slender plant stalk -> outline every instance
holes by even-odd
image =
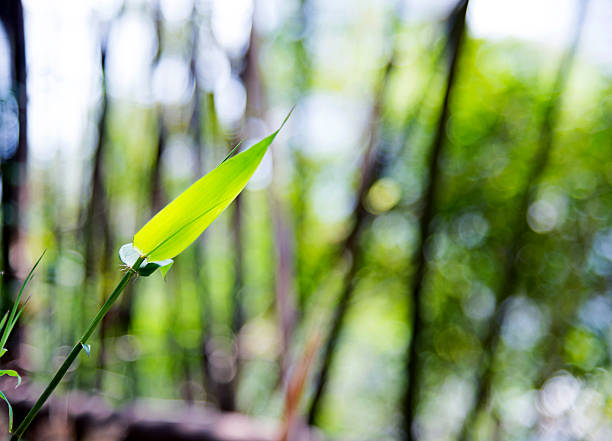
[[[359,247],[359,241],[365,222],[370,216],[364,205],[367,192],[382,170],[377,164],[381,164],[380,160],[380,150],[377,145],[379,134],[375,124],[379,118],[382,102],[393,62],[391,57],[388,62],[384,72],[370,117],[371,124],[367,125],[374,127],[371,131],[370,140],[363,157],[361,168],[361,180],[357,194],[357,203],[352,215],[355,221],[350,232],[338,250],[337,256],[347,255],[351,256],[349,268],[345,276],[340,296],[332,315],[330,331],[325,337],[322,346],[321,364],[315,375],[315,389],[308,413],[307,421],[311,425],[315,425],[322,398],[327,388],[329,373],[335,357],[336,349],[345,318],[355,286],[355,277],[362,258]]]
[[[392,50],[384,67],[382,76],[377,86],[373,105],[370,114],[365,137],[369,139],[360,167],[361,171],[360,181],[356,196],[357,201],[351,217],[355,219],[352,228],[341,245],[337,248],[332,257],[332,261],[336,262],[346,255],[351,256],[349,267],[345,275],[339,298],[332,315],[330,330],[326,336],[322,338],[322,353],[320,366],[315,375],[315,383],[313,397],[308,412],[307,422],[311,425],[315,425],[323,397],[326,391],[331,368],[335,360],[339,338],[344,326],[345,319],[356,285],[355,277],[363,259],[363,253],[359,245],[360,238],[367,222],[373,216],[365,208],[367,195],[374,182],[382,176],[391,156],[382,142],[384,125],[377,123],[380,119],[385,96],[389,86],[390,75],[393,70],[398,50],[397,44],[399,20],[395,14],[391,23],[392,39]],[[320,271],[324,271],[324,265],[319,265],[316,274],[317,279]],[[401,146],[398,151],[402,150]]]
[[[151,184],[150,190],[151,214],[155,214],[165,205],[164,201],[165,197],[162,182],[162,158],[167,147],[168,130],[164,118],[164,107],[162,102],[158,102],[155,108],[155,115],[157,127],[157,141],[155,157],[150,173],[151,173],[149,181]],[[163,28],[160,1],[156,0],[153,4],[153,18],[155,25],[155,32],[157,49],[153,58],[150,73],[150,80],[152,85],[153,74],[160,62],[164,48]]]
[[[439,179],[439,168],[438,163],[443,151],[446,140],[446,130],[449,114],[449,107],[451,98],[456,81],[456,77],[465,31],[465,22],[468,5],[468,0],[459,0],[449,17],[448,40],[446,46],[449,56],[448,71],[443,101],[438,120],[437,129],[431,145],[427,162],[429,173],[429,180],[425,184],[423,199],[423,210],[419,220],[420,226],[420,244],[416,253],[413,258],[413,262],[415,269],[409,292],[412,303],[410,320],[411,326],[411,337],[406,356],[406,362],[407,380],[404,392],[403,429],[402,440],[407,441],[414,441],[416,437],[413,428],[419,402],[419,385],[422,376],[423,362],[422,352],[424,348],[423,333],[425,325],[422,312],[424,282],[427,269],[427,260],[425,254],[425,244],[427,239],[433,232],[432,223],[435,213],[435,199],[438,191]]]
[[[44,404],[60,382],[91,336],[98,325],[101,321],[132,278],[136,273],[131,267],[125,274],[114,290],[89,324],[86,330],[74,346],[54,376],[22,422],[12,435],[9,441],[18,441],[21,435],[25,432]],[[144,259],[143,257],[139,257],[137,261],[134,263],[133,268],[138,268]]]

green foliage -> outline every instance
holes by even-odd
[[[28,283],[32,278],[34,271],[40,262],[45,253],[43,252],[34,265],[23,282],[16,299],[10,312],[7,311],[0,322],[0,329],[2,329],[2,335],[0,339],[0,357],[4,355],[7,351],[5,345],[11,333],[25,306],[25,304],[19,308],[19,305],[23,291]],[[4,393],[0,390],[0,397],[7,403],[8,409],[8,420],[9,432],[12,432],[13,417],[13,413],[11,405]],[[0,376],[8,375],[17,379],[16,388],[20,385],[22,380],[19,374],[14,370],[0,370]]]
[[[403,20],[384,100],[377,104],[375,87],[393,42],[373,29],[371,5],[358,21],[346,20],[334,26],[317,19],[318,8],[301,8],[313,17],[290,18],[274,32],[258,33],[252,60],[262,84],[262,108],[246,115],[240,126],[218,120],[214,93],[193,83],[193,103],[151,105],[111,94],[100,173],[107,200],[95,210],[93,255],[69,226],[82,219],[82,208],[64,182],[70,168],[88,177],[94,156],[86,154],[45,162],[45,172],[30,175],[28,247],[49,247],[48,274],[31,308],[38,313],[28,324],[28,342],[41,356],[32,357],[32,373],[42,381],[59,347],[78,332],[114,279],[113,265],[99,233],[108,228],[109,244],[131,242],[133,233],[146,223],[152,172],[159,166],[161,197],[177,195],[217,165],[228,168],[228,140],[292,100],[299,102],[300,114],[288,149],[276,157],[273,177],[265,190],[245,193],[240,206],[208,225],[207,237],[183,252],[177,274],[164,286],[161,278],[137,285],[103,336],[92,335],[93,350],[107,346],[106,368],[80,355],[79,375],[66,378],[85,391],[101,383],[100,392],[118,407],[144,396],[176,400],[190,395],[216,402],[216,378],[209,382],[202,367],[236,367],[236,408],[267,417],[279,416],[280,332],[276,294],[287,292],[296,307],[295,332],[288,349],[293,354],[307,330],[317,328],[324,333],[354,258],[360,263],[351,281],[355,291],[347,312],[318,423],[328,438],[395,438],[401,390],[406,379],[404,352],[411,339],[411,301],[408,290],[415,273],[413,258],[419,250],[423,191],[430,172],[427,160],[442,101],[446,69],[444,28]],[[612,222],[612,163],[609,152],[612,135],[612,79],[579,56],[561,101],[550,160],[537,184],[529,181],[561,53],[517,40],[480,40],[470,31],[460,61],[439,168],[432,233],[426,240],[426,280],[423,288],[424,346],[418,428],[422,439],[452,439],[469,403],[481,354],[488,350],[484,337],[493,319],[514,243],[517,247],[516,289],[508,303],[515,312],[504,324],[499,353],[495,355],[494,398],[484,418],[504,433],[479,435],[479,439],[530,437],[550,416],[538,411],[543,384],[560,369],[570,372],[580,383],[581,397],[563,416],[582,418],[584,397],[598,397],[587,412],[602,421],[593,426],[593,434],[605,430],[612,401],[610,294]],[[356,253],[347,254],[339,247],[360,217],[354,208],[361,177],[361,159],[371,136],[387,156],[387,166],[368,194]],[[154,252],[137,268],[133,265],[144,249],[130,244],[121,250],[121,260],[141,276],[171,267]],[[165,35],[174,51],[188,40],[184,32]],[[167,148],[156,158],[158,133],[164,133]],[[523,401],[505,399],[506,388],[521,394]],[[312,64],[294,55],[297,44],[304,57],[317,55]],[[527,219],[529,226],[516,242],[514,233]],[[528,211],[518,209],[526,192],[530,198]],[[88,203],[91,185],[84,188],[80,203]],[[191,220],[197,216],[195,204],[186,207]],[[201,133],[190,133],[196,121],[201,121]],[[207,366],[204,356],[213,354],[215,365]],[[327,57],[343,53],[342,64]],[[204,230],[204,218],[194,221]]]
[[[1,391],[0,392],[0,396],[7,404],[8,408],[9,428],[9,434],[12,430],[13,418],[13,412],[12,407],[5,394]]]
[[[176,256],[189,246],[236,197],[242,191],[262,160],[264,155],[283,125],[279,129],[247,150],[230,158],[226,158],[220,165],[197,181],[159,212],[134,235],[133,248],[146,259],[138,272],[142,271],[152,262],[159,267],[171,266],[161,263]],[[133,253],[130,249],[130,262],[133,258]],[[147,275],[157,268],[150,270]]]
[[[218,167],[191,186],[149,221],[134,237],[134,244],[125,244],[120,248],[119,257],[128,268],[127,272],[99,310],[34,405],[30,410],[11,438],[16,440],[23,434],[62,379],[82,349],[89,357],[91,347],[86,342],[135,274],[147,276],[159,268],[164,276],[173,263],[172,258],[188,247],[241,191],[257,168],[268,148],[288,118],[289,113],[278,130],[245,152],[230,158],[232,151]],[[13,317],[17,318],[15,306],[9,317],[9,326],[13,324]],[[12,411],[9,407],[10,424],[12,428]],[[29,280],[31,273],[24,284]],[[22,287],[17,302],[21,295]]]

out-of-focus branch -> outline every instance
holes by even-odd
[[[384,68],[383,73],[375,94],[368,125],[367,133],[369,141],[362,158],[360,167],[361,177],[357,192],[356,204],[352,214],[354,221],[351,230],[338,249],[343,251],[349,260],[349,267],[345,276],[339,299],[332,315],[330,331],[323,341],[323,350],[320,367],[315,376],[315,389],[308,413],[308,423],[313,425],[316,421],[318,410],[328,382],[329,372],[335,356],[338,339],[340,334],[356,282],[355,276],[360,265],[359,238],[366,222],[370,215],[365,208],[365,201],[369,188],[380,177],[385,161],[383,160],[384,154],[379,146],[380,136],[379,122],[381,114],[381,110],[394,60],[396,43],[394,39],[394,48]]]
[[[284,207],[279,197],[271,192],[270,199],[273,221],[276,252],[275,289],[277,314],[281,340],[281,381],[285,378],[288,369],[290,346],[295,326],[296,317],[294,293],[294,260],[292,236]]]
[[[373,183],[384,175],[389,165],[395,160],[402,157],[409,140],[420,114],[433,82],[433,74],[425,88],[422,96],[412,111],[406,114],[398,140],[394,142],[396,148],[391,151],[383,145],[377,146],[383,141],[376,138],[376,133],[370,134],[370,140],[372,149],[368,149],[363,159],[361,167],[362,174],[356,197],[357,201],[352,216],[354,220],[352,228],[344,241],[338,246],[330,259],[323,262],[312,275],[311,285],[315,285],[320,278],[320,273],[331,264],[336,264],[341,257],[348,254],[350,258],[350,264],[344,279],[339,302],[332,318],[332,328],[325,341],[322,365],[316,380],[314,397],[308,414],[309,424],[313,424],[316,419],[317,408],[324,393],[329,370],[332,364],[337,345],[337,341],[343,325],[344,316],[356,285],[353,279],[359,267],[362,251],[358,248],[359,236],[366,223],[373,215],[364,209],[365,199]],[[385,88],[396,57],[393,53],[385,67],[381,87]],[[438,64],[441,53],[434,57],[433,66]],[[380,109],[375,106],[372,111],[380,115]],[[379,99],[383,98],[384,92],[381,88]]]
[[[579,9],[572,39],[568,48],[561,61],[552,90],[550,99],[545,109],[540,132],[539,147],[537,151],[516,213],[517,217],[514,223],[516,227],[512,235],[506,257],[507,269],[502,278],[497,298],[497,304],[492,321],[483,340],[483,355],[478,365],[480,369],[475,394],[475,403],[466,417],[458,438],[463,441],[468,439],[470,431],[477,416],[489,402],[492,387],[494,358],[499,346],[501,335],[501,327],[504,321],[506,301],[515,291],[519,282],[518,254],[524,244],[524,237],[530,229],[527,223],[527,212],[532,198],[543,173],[547,167],[554,142],[554,130],[561,105],[561,99],[565,88],[572,63],[575,57],[586,14],[588,0],[579,0]]]
[[[243,216],[242,211],[243,195],[239,194],[234,202],[231,221],[232,229],[232,237],[234,253],[234,274],[232,292],[232,306],[231,329],[235,342],[234,349],[235,353],[225,355],[231,357],[230,363],[235,364],[234,374],[230,382],[217,384],[217,400],[221,409],[227,411],[233,411],[235,407],[235,391],[240,369],[240,347],[239,334],[245,320],[243,296],[244,282]],[[244,55],[243,66],[240,76],[246,91],[246,108],[245,113],[246,117],[259,113],[261,94],[259,80],[257,73],[257,48],[254,33],[254,25],[252,24],[248,48]],[[237,137],[234,137],[230,150],[240,141]]]
[[[268,193],[268,198],[271,211],[275,251],[275,289],[276,311],[281,342],[281,352],[280,357],[281,371],[280,380],[284,380],[289,364],[290,346],[296,322],[294,278],[295,261],[293,233],[291,228],[286,204],[273,183]],[[244,80],[247,87],[247,115],[262,116],[263,102],[264,95],[258,67],[258,40],[254,23],[251,32],[249,57]],[[276,149],[271,149],[270,154],[272,158],[275,172],[279,170],[282,165]]]
[[[307,341],[302,357],[294,367],[286,387],[283,417],[283,422],[279,441],[295,441],[297,437],[296,431],[298,420],[298,412],[302,397],[304,393],[309,372],[315,358],[319,344],[320,336],[316,330]]]
[[[422,95],[411,111],[406,112],[399,134],[391,143],[391,148],[382,148],[378,151],[376,160],[374,161],[372,174],[375,178],[371,180],[370,185],[380,177],[385,174],[388,168],[395,160],[403,157],[406,148],[410,145],[409,141],[420,118],[423,108],[435,82],[436,75],[432,74],[424,86]],[[307,278],[302,277],[302,281],[298,285],[298,313],[304,312],[304,303],[314,288],[319,285],[324,275],[328,273],[329,267],[335,265],[342,255],[345,246],[342,242],[324,258],[319,260],[316,266],[310,273]],[[447,42],[440,50],[437,46],[435,37],[430,47],[430,51],[435,53],[431,64],[433,69],[440,64],[440,60],[446,51]],[[302,213],[304,196],[299,198],[299,205],[295,211]],[[296,221],[296,231],[301,232],[299,222]],[[298,173],[305,165],[298,164]],[[298,180],[305,180],[305,176],[298,176]],[[298,239],[304,234],[298,233]],[[302,160],[298,155],[296,161]],[[363,191],[364,196],[368,193]],[[359,227],[358,224],[352,227]]]
[[[20,224],[25,196],[26,173],[28,152],[27,123],[27,77],[23,5],[20,0],[7,2],[0,8],[0,19],[5,30],[11,52],[10,65],[12,94],[15,98],[18,127],[17,145],[0,145],[1,161],[0,165],[2,190],[2,223],[1,227],[2,251],[2,264],[4,268],[4,275],[2,279],[2,290],[0,300],[1,311],[7,310],[12,304],[12,294],[16,291],[17,285],[16,272],[21,253],[18,248],[19,242]],[[8,351],[7,356],[14,361],[19,358],[19,342],[21,338],[21,327],[19,321],[7,346]]]
[[[166,144],[166,131],[162,104],[154,103],[154,107],[156,121],[157,139],[156,149],[147,180],[150,185],[144,189],[144,194],[137,197],[148,200],[152,215],[162,208],[164,198],[161,174],[161,160]],[[129,285],[125,292],[116,311],[117,332],[121,335],[129,331],[133,316],[135,286]],[[155,0],[151,6],[155,30],[155,38],[156,50],[149,71],[149,83],[152,87],[155,69],[158,65],[163,51],[163,22],[159,0]],[[134,363],[128,363],[128,372],[130,380],[128,384],[132,385],[133,392],[137,392],[139,388],[139,378],[135,371]],[[111,322],[115,321],[112,310],[105,320]],[[125,3],[121,10],[125,9]]]
[[[161,160],[165,150],[167,136],[162,103],[158,103],[156,107],[157,129],[158,134],[157,139],[156,151],[153,164],[152,164],[150,181],[151,183],[151,195],[150,193],[152,214],[154,214],[161,209],[164,203],[163,186],[161,180]],[[157,44],[156,52],[152,62],[151,73],[153,73],[159,64],[163,49],[163,25],[159,0],[154,1],[154,15],[156,42]]]
[[[232,332],[237,335],[244,322],[244,317],[242,293],[243,285],[243,240],[242,193],[235,200],[232,220],[234,248],[236,255],[234,261],[235,265],[234,284],[234,288]],[[244,55],[243,66],[240,76],[246,92],[246,104],[245,115],[246,117],[258,115],[261,110],[261,93],[258,73],[257,68],[257,47],[254,26],[252,22],[249,40],[249,45]],[[236,137],[233,143],[230,147],[230,151],[240,140]]]
[[[197,67],[197,59],[199,48],[199,19],[197,11],[197,6],[194,2],[191,15],[191,51],[189,65],[190,74],[194,89],[192,100],[192,111],[188,129],[191,136],[194,153],[194,176],[197,180],[203,173],[202,112],[202,98]],[[202,376],[205,393],[215,395],[214,382],[211,375],[207,348],[209,347],[212,337],[211,325],[212,321],[210,293],[202,282],[202,278],[206,263],[201,244],[205,240],[206,231],[199,241],[200,243],[193,247],[196,284],[199,294],[202,316],[202,329],[200,345]]]
[[[90,182],[88,186],[89,199],[86,206],[84,216],[85,266],[85,274],[82,285],[84,290],[89,289],[91,280],[95,277],[99,255],[108,267],[108,256],[112,251],[112,241],[108,216],[108,205],[104,183],[103,168],[105,145],[107,140],[106,131],[106,125],[108,110],[108,101],[106,77],[106,46],[107,34],[101,38],[100,48],[101,89],[102,101],[97,126],[99,132],[94,154]],[[105,336],[107,328],[107,321],[103,320],[100,331],[100,348],[97,362],[98,372],[96,380],[97,387],[101,386],[102,376],[104,369],[106,352],[105,343]],[[102,235],[104,252],[100,252],[97,246]],[[82,296],[84,302],[87,296]]]
[[[244,267],[243,262],[244,258],[243,247],[243,233],[242,198],[239,194],[233,205],[232,218],[232,237],[234,253],[234,265],[233,288],[232,287],[233,298],[232,313],[233,311],[231,326],[232,333],[237,337],[244,322],[243,297],[242,293],[244,280],[243,282]]]
[[[307,245],[304,241],[306,205],[308,186],[306,179],[306,162],[298,149],[290,149],[288,153],[293,163],[296,175],[294,181],[296,195],[291,207],[293,212],[292,221],[293,235],[295,239],[294,248],[294,254],[296,262],[296,315],[300,316],[304,312],[306,299],[311,291],[310,277],[305,272],[300,258],[304,254],[300,251]],[[306,41],[307,37],[312,35],[308,28],[310,19],[309,12],[313,8],[309,8],[310,0],[300,0],[300,5],[297,17],[295,33],[295,40],[293,46],[293,52],[297,67],[294,73],[295,82],[293,101],[298,106],[310,89],[312,78],[312,61],[307,49]]]
[[[422,364],[420,357],[422,349],[421,335],[424,325],[422,317],[422,294],[426,268],[425,244],[427,239],[432,233],[432,222],[434,215],[434,206],[438,183],[439,160],[446,137],[446,128],[449,111],[449,104],[456,80],[457,67],[465,32],[465,19],[468,6],[468,0],[460,0],[449,17],[449,31],[447,48],[449,56],[449,64],[446,88],[435,135],[430,148],[428,160],[428,181],[425,186],[423,201],[423,210],[420,217],[420,245],[414,259],[415,272],[410,290],[410,297],[412,302],[410,322],[411,331],[411,339],[406,359],[408,376],[404,394],[403,431],[403,439],[410,441],[414,440],[413,426],[418,406],[418,387]]]
[[[105,191],[102,172],[103,166],[104,149],[106,138],[106,123],[108,111],[108,99],[106,81],[106,37],[103,37],[100,46],[101,90],[102,99],[97,126],[98,132],[98,137],[94,153],[90,182],[87,191],[89,196],[84,215],[85,259],[87,263],[85,277],[90,278],[94,275],[95,271],[96,249],[97,238],[94,233],[97,225],[93,225],[98,219],[102,225],[108,223],[106,210],[107,208]]]

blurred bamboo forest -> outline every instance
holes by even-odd
[[[2,309],[9,308],[19,282],[43,250],[47,252],[27,295],[31,297],[9,350],[11,366],[17,366],[32,387],[45,384],[120,276],[117,252],[151,216],[196,179],[219,163],[240,140],[244,149],[276,128],[293,105],[296,109],[244,193],[175,263],[165,282],[158,275],[131,284],[93,338],[91,357],[81,356],[57,394],[83,391],[118,409],[140,400],[240,412],[256,419],[280,421],[297,399],[297,415],[326,438],[387,440],[608,440],[612,438],[612,105],[612,71],[583,50],[595,38],[610,43],[610,35],[594,35],[588,21],[612,12],[602,1],[572,0],[563,38],[537,42],[515,38],[487,38],[472,31],[481,2],[271,1],[119,1],[48,4],[44,2],[9,0],[0,7],[0,149],[2,161]]]

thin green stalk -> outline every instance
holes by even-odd
[[[64,376],[91,336],[95,329],[132,278],[137,273],[130,268],[125,274],[114,290],[89,324],[86,330],[81,337],[76,343],[52,379],[17,429],[10,438],[11,441],[18,441],[20,437],[27,429],[46,401],[53,392]],[[137,261],[134,263],[133,268],[138,268],[144,259],[143,257],[139,257]]]

